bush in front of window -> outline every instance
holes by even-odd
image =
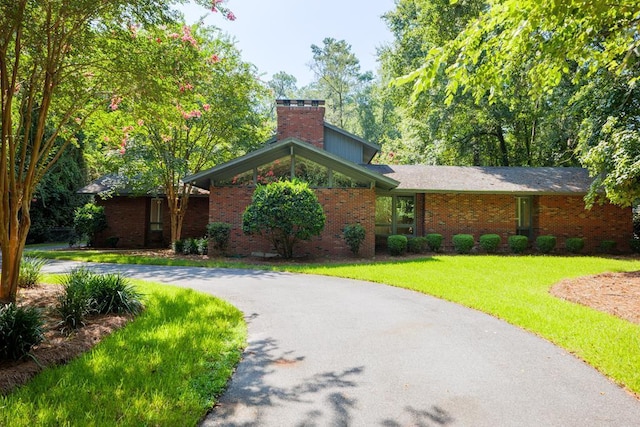
[[[428,245],[426,237],[422,237],[418,237],[410,238],[408,240],[408,244],[407,248],[409,252],[414,253],[421,253],[426,252]]]
[[[229,243],[231,228],[231,224],[220,222],[212,222],[207,225],[207,234],[212,243],[213,249],[217,250],[222,253],[225,253]]]
[[[366,232],[364,227],[361,224],[358,223],[346,225],[343,232],[345,240],[351,251],[354,255],[358,254],[361,246],[365,239]]]
[[[516,254],[519,254],[523,252],[527,249],[529,242],[528,236],[518,235],[513,235],[508,238],[508,244],[511,251]]]
[[[557,241],[556,237],[552,235],[541,235],[536,238],[536,247],[539,252],[545,254],[549,253],[555,248]]]
[[[466,254],[470,253],[474,245],[475,241],[473,236],[469,234],[458,234],[453,236],[452,241],[453,241],[454,249],[458,254]]]
[[[393,256],[399,256],[404,254],[407,250],[408,240],[406,236],[402,235],[391,235],[387,237],[387,242],[389,253]]]
[[[425,238],[426,238],[427,244],[430,250],[434,252],[439,252],[441,248],[443,240],[443,238],[442,234],[434,233],[430,233],[432,234],[427,234]]]
[[[501,243],[501,237],[497,234],[485,234],[480,236],[479,241],[480,246],[488,253],[495,253],[498,249]]]
[[[576,237],[572,237],[574,238],[567,238],[565,244],[566,250],[571,253],[575,254],[579,253],[583,250],[584,246],[584,238]]]

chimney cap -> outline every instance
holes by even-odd
[[[277,99],[275,103],[279,106],[296,107],[317,107],[326,105],[324,100],[299,99],[297,100],[286,99]]]

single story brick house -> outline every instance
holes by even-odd
[[[314,188],[327,217],[324,233],[308,242],[301,242],[295,253],[324,257],[350,256],[350,252],[343,238],[343,229],[347,224],[359,223],[366,228],[366,238],[360,253],[364,257],[374,257],[377,247],[386,249],[386,237],[391,234],[415,236],[437,233],[444,235],[444,250],[452,249],[452,236],[461,233],[473,234],[477,242],[482,234],[493,233],[501,235],[505,251],[508,236],[519,234],[528,235],[532,242],[537,236],[550,234],[558,237],[557,249],[562,251],[566,237],[585,237],[585,252],[595,252],[603,240],[615,240],[619,251],[627,253],[632,232],[632,210],[609,204],[597,205],[586,211],[583,199],[591,183],[587,170],[580,168],[471,167],[370,164],[380,147],[332,125],[324,121],[324,102],[315,100],[277,100],[277,133],[263,148],[184,179],[200,190],[191,196],[183,230],[183,237],[202,237],[208,222],[225,222],[233,225],[228,253],[245,256],[257,252],[273,252],[268,242],[257,236],[247,236],[242,233],[242,215],[251,198],[257,184],[294,177],[306,181]],[[170,235],[167,201],[162,195],[140,197],[121,190],[112,197],[97,200],[105,209],[110,228],[98,236],[97,243],[103,245],[108,237],[119,237],[118,247],[168,247]],[[109,189],[109,182],[99,180],[82,189],[83,193],[98,194]]]
[[[588,172],[581,168],[465,167],[415,165],[384,165],[370,164],[381,147],[351,134],[324,121],[324,102],[313,100],[277,100],[277,135],[259,150],[183,179],[208,193],[208,222],[229,222],[233,228],[228,252],[241,255],[272,251],[267,242],[259,237],[242,234],[242,214],[249,203],[256,185],[278,179],[297,178],[306,181],[314,188],[327,217],[326,226],[321,236],[300,244],[297,253],[323,257],[348,256],[350,252],[341,232],[347,224],[359,223],[366,228],[366,239],[361,249],[361,256],[372,257],[390,234],[419,236],[437,232],[444,236],[445,250],[452,247],[452,236],[459,233],[472,234],[477,241],[481,234],[494,233],[501,235],[505,246],[508,237],[517,234],[528,235],[532,240],[539,235],[553,234],[558,240],[557,248],[562,249],[566,238],[585,237],[585,251],[594,252],[603,240],[615,240],[619,251],[629,251],[629,240],[632,235],[632,210],[609,204],[597,205],[586,211],[583,199],[591,183]],[[202,209],[193,204],[188,210]]]

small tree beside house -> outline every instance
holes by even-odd
[[[300,240],[309,240],[314,236],[318,236],[324,228],[326,217],[316,195],[306,183],[296,180],[291,181],[279,181],[257,187],[253,195],[251,204],[247,207],[243,215],[242,227],[245,234],[262,236],[269,240],[278,254],[285,258],[292,258],[295,244]]]

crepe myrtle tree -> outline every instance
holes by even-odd
[[[324,228],[326,217],[316,195],[305,182],[294,180],[292,181],[280,181],[258,186],[253,195],[251,204],[247,207],[243,215],[243,222],[242,227],[245,234],[263,236],[269,240],[279,255],[285,258],[292,258],[295,244],[300,240],[308,240],[320,234]]]
[[[176,15],[171,8],[176,1],[154,0],[13,0],[0,2],[0,156],[0,247],[2,254],[2,263],[0,283],[0,304],[15,303],[20,263],[31,221],[30,208],[37,185],[45,174],[56,162],[68,146],[75,143],[74,137],[82,128],[90,114],[118,100],[117,73],[113,66],[113,61],[121,55],[123,47],[121,42],[128,35],[127,26],[139,23],[150,26],[170,22]],[[195,0],[202,6],[221,11],[228,20],[236,18],[214,0]]]

